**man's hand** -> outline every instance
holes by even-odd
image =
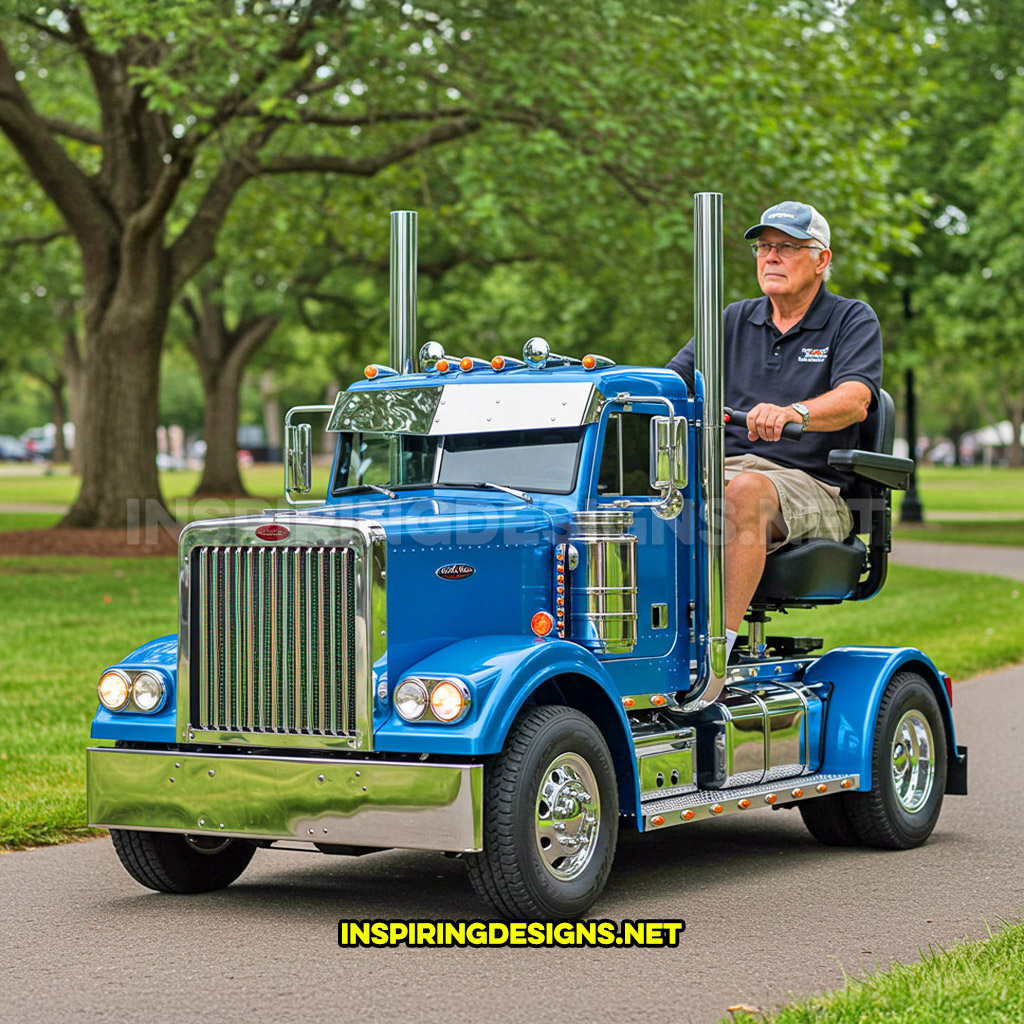
[[[781,439],[783,427],[790,422],[802,423],[802,416],[790,406],[782,407],[767,403],[759,403],[748,412],[747,419],[748,439],[751,441],[760,440],[775,442]]]

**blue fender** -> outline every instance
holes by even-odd
[[[95,739],[108,739],[158,743],[174,743],[176,739],[175,718],[178,645],[176,633],[148,642],[105,670],[115,668],[153,671],[163,679],[167,693],[163,705],[157,712],[148,714],[137,712],[110,712],[100,704],[93,720],[90,736]]]
[[[803,678],[806,683],[825,682],[834,684],[826,713],[823,772],[860,775],[860,789],[867,790],[872,786],[872,754],[875,726],[881,700],[886,687],[896,672],[903,669],[916,671],[932,686],[945,722],[948,752],[956,753],[956,746],[951,705],[941,675],[929,658],[915,648],[857,647],[835,648],[810,665]]]
[[[422,753],[474,757],[499,753],[515,719],[529,699],[556,677],[572,685],[563,689],[561,699],[589,715],[603,732],[614,759],[619,785],[621,814],[635,814],[640,804],[630,730],[620,696],[604,666],[588,650],[567,641],[548,639],[529,640],[520,635],[497,635],[462,640],[438,650],[408,668],[402,676],[452,677],[467,683],[471,696],[470,709],[462,720],[449,726],[434,722],[405,722],[391,706],[387,720],[376,732],[374,746],[377,751]],[[543,693],[544,703],[560,702],[557,693]],[[400,680],[393,680],[391,693]]]

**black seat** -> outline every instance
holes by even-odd
[[[891,547],[891,489],[906,489],[914,466],[912,460],[891,455],[896,424],[892,397],[882,389],[878,402],[861,425],[859,449],[833,450],[829,456],[829,465],[841,469],[851,482],[843,493],[855,521],[851,535],[843,542],[820,539],[805,540],[784,547],[768,557],[762,578],[751,602],[751,612],[762,619],[765,612],[869,598],[880,590],[886,577],[888,553]],[[868,535],[867,545],[858,535]]]

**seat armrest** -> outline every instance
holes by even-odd
[[[832,450],[827,458],[830,466],[851,472],[858,477],[874,482],[895,490],[906,490],[915,465],[911,459],[861,450]]]

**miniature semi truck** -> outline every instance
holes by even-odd
[[[885,581],[890,488],[905,486],[910,463],[891,456],[891,408],[885,395],[859,450],[832,453],[850,473],[861,533],[844,544],[816,540],[772,556],[748,617],[749,633],[726,665],[723,593],[722,196],[703,192],[695,197],[696,393],[671,371],[554,354],[542,338],[529,339],[520,358],[451,357],[435,341],[416,348],[416,218],[411,212],[392,213],[392,366],[374,365],[328,409],[337,440],[327,501],[309,500],[310,425],[287,420],[286,510],[188,525],[179,539],[179,633],[147,643],[102,673],[92,737],[117,743],[88,749],[88,820],[110,830],[118,857],[135,880],[157,891],[195,893],[229,885],[259,848],[297,845],[349,856],[397,846],[460,855],[478,896],[508,918],[571,918],[587,913],[610,876],[620,825],[647,833],[760,809],[798,808],[811,833],[827,844],[909,848],[927,840],[947,793],[966,793],[966,749],[955,744],[950,680],[920,651],[907,647],[844,647],[821,654],[814,638],[766,636],[768,612],[872,596]]]

